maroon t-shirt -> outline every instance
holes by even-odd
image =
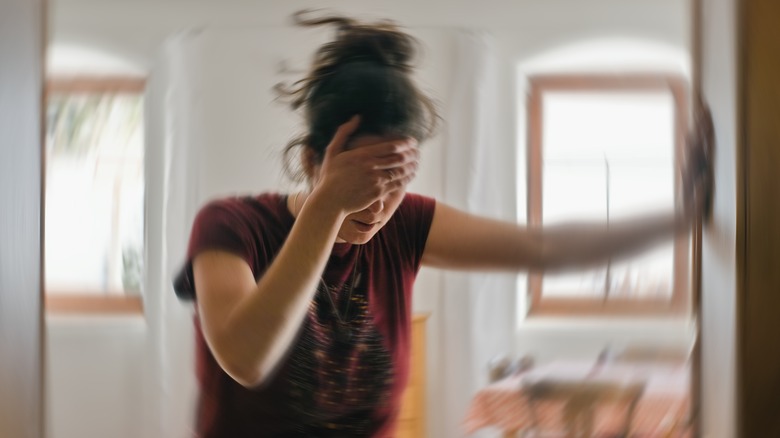
[[[261,387],[249,389],[238,384],[220,368],[205,342],[197,314],[195,317],[197,370],[200,387],[196,432],[197,437],[386,437],[391,435],[408,376],[412,288],[419,269],[435,206],[434,199],[408,193],[388,223],[365,245],[336,243],[323,274],[322,281],[294,343],[273,375]],[[294,222],[283,195],[264,194],[256,197],[230,198],[212,202],[201,210],[194,223],[188,250],[188,262],[174,284],[179,297],[196,298],[190,261],[200,252],[207,249],[221,249],[237,254],[248,263],[256,279],[260,278],[282,246]]]

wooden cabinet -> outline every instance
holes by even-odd
[[[415,314],[412,323],[412,333],[409,381],[405,390],[398,422],[396,428],[395,438],[426,438],[426,418],[426,322],[428,318],[428,314]]]

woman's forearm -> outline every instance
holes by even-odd
[[[257,284],[255,289],[248,294],[236,305],[223,324],[213,336],[219,345],[215,349],[223,358],[223,368],[244,386],[253,386],[262,383],[275,368],[292,342],[304,318],[344,218],[344,213],[335,210],[326,203],[319,202],[317,196],[312,196],[301,210],[285,243]]]
[[[616,221],[609,224],[569,224],[545,227],[536,232],[540,243],[540,269],[547,270],[579,269],[603,263],[610,259],[617,259],[632,255],[660,243],[668,241],[681,234],[688,232],[691,220],[685,215],[670,213],[639,218]]]
[[[554,225],[519,226],[514,223],[479,216],[463,212],[438,202],[423,256],[423,263],[428,266],[446,269],[473,270],[544,271],[582,268],[606,262],[610,258],[618,258],[632,254],[685,232],[689,229],[693,213],[687,211],[677,216],[672,213],[651,216],[630,220],[613,221],[610,225],[604,222],[573,223]]]

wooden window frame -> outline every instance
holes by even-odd
[[[139,295],[127,295],[123,293],[109,291],[101,295],[91,294],[83,290],[52,290],[44,290],[45,313],[49,315],[144,315],[143,298]],[[100,93],[104,92],[129,93],[143,93],[146,85],[146,79],[142,77],[130,76],[79,76],[51,77],[45,80],[45,103],[50,94],[61,93]],[[45,176],[45,153],[43,161]]]
[[[542,184],[543,94],[549,92],[571,91],[612,92],[616,91],[639,92],[670,91],[675,103],[675,162],[681,161],[689,117],[689,102],[685,80],[677,75],[647,74],[597,75],[573,75],[542,75],[529,77],[528,112],[527,184],[527,224],[532,227],[542,227]],[[675,239],[674,248],[673,288],[671,300],[642,299],[562,298],[542,298],[543,273],[531,272],[528,278],[528,291],[531,303],[529,310],[529,316],[627,316],[682,317],[690,312],[690,237],[682,236]],[[675,188],[680,186],[680,174],[675,172]],[[680,194],[675,189],[675,199]]]

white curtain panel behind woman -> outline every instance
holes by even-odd
[[[193,305],[178,301],[172,289],[172,281],[185,259],[191,225],[200,207],[212,198],[274,190],[286,191],[279,151],[298,127],[296,116],[280,103],[274,104],[273,84],[291,79],[279,73],[278,62],[290,53],[306,53],[312,44],[311,36],[289,29],[207,28],[185,32],[168,39],[160,51],[147,84],[147,239],[145,305],[148,324],[146,382],[144,414],[146,437],[189,437],[193,428],[197,394],[194,359]]]
[[[148,117],[147,174],[147,283],[145,300],[149,332],[148,347],[146,425],[149,437],[190,437],[194,421],[197,384],[194,373],[193,309],[191,304],[179,302],[172,289],[172,281],[185,259],[191,225],[200,207],[211,198],[269,190],[280,190],[283,186],[278,152],[294,130],[295,118],[283,105],[271,105],[274,98],[272,86],[281,79],[276,73],[276,63],[283,51],[273,41],[286,40],[291,48],[306,47],[305,37],[290,35],[291,31],[254,29],[203,29],[183,33],[168,40],[160,52],[149,82],[147,97]]]
[[[197,389],[193,366],[194,348],[192,317],[192,306],[179,303],[172,290],[172,278],[183,262],[190,226],[198,207],[198,179],[195,175],[200,147],[199,138],[193,134],[192,126],[198,126],[196,96],[192,89],[198,82],[198,54],[196,33],[184,33],[168,40],[161,49],[147,83],[146,100],[146,165],[147,179],[146,200],[146,271],[144,301],[147,320],[147,358],[144,405],[144,437],[186,437],[192,434],[194,406]]]
[[[464,31],[457,34],[455,68],[449,108],[446,114],[446,136],[444,176],[444,201],[457,208],[477,214],[506,219],[513,217],[514,201],[507,197],[514,196],[514,176],[504,174],[507,145],[499,144],[499,82],[497,48],[493,38],[484,33]],[[515,288],[513,275],[447,272],[444,276],[444,287],[440,297],[441,338],[439,356],[442,378],[440,399],[445,404],[442,437],[458,437],[465,436],[461,423],[469,403],[475,392],[487,383],[487,364],[494,355],[508,353],[512,347],[515,322]]]

